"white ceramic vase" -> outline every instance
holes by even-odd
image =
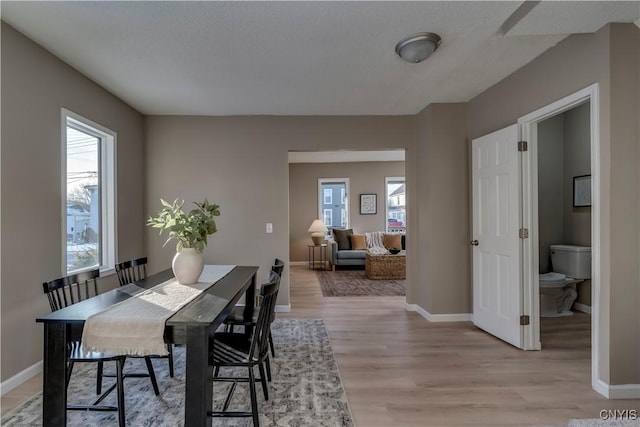
[[[201,253],[196,248],[183,248],[181,251],[176,253],[172,262],[172,269],[179,284],[187,285],[197,283],[204,267],[204,261]]]

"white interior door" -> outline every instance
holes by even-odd
[[[516,124],[472,141],[473,236],[472,240],[473,252],[473,321],[476,326],[517,347],[522,348],[523,340],[522,336],[523,328],[520,324],[521,306],[521,265],[520,254],[521,246],[519,234],[521,220],[520,201],[520,158],[518,148],[518,129]]]

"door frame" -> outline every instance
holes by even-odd
[[[532,112],[518,119],[521,139],[528,142],[528,151],[523,152],[522,165],[523,184],[522,188],[523,204],[522,218],[524,227],[530,230],[530,238],[524,240],[522,256],[523,282],[523,303],[524,313],[530,313],[530,327],[524,330],[524,349],[540,350],[539,284],[538,197],[538,157],[537,124],[542,121],[586,102],[590,102],[590,133],[592,192],[591,229],[592,239],[591,342],[592,388],[606,397],[605,390],[601,390],[598,368],[599,364],[600,346],[599,328],[601,319],[600,300],[601,271],[600,230],[600,222],[602,206],[600,200],[602,182],[600,167],[599,83],[596,83]]]

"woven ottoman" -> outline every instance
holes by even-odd
[[[392,254],[373,254],[367,253],[365,263],[365,274],[370,279],[376,279],[380,280],[385,279],[404,279],[406,276],[406,254],[404,250],[399,253],[394,255]]]

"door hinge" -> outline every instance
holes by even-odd
[[[520,316],[520,325],[522,326],[526,326],[530,324],[530,316],[528,315],[524,315]]]
[[[518,141],[518,150],[519,152],[523,152],[528,151],[528,145],[527,141]]]
[[[529,233],[528,229],[524,228],[521,228],[519,231],[519,238],[521,239],[525,239],[529,237]]]

